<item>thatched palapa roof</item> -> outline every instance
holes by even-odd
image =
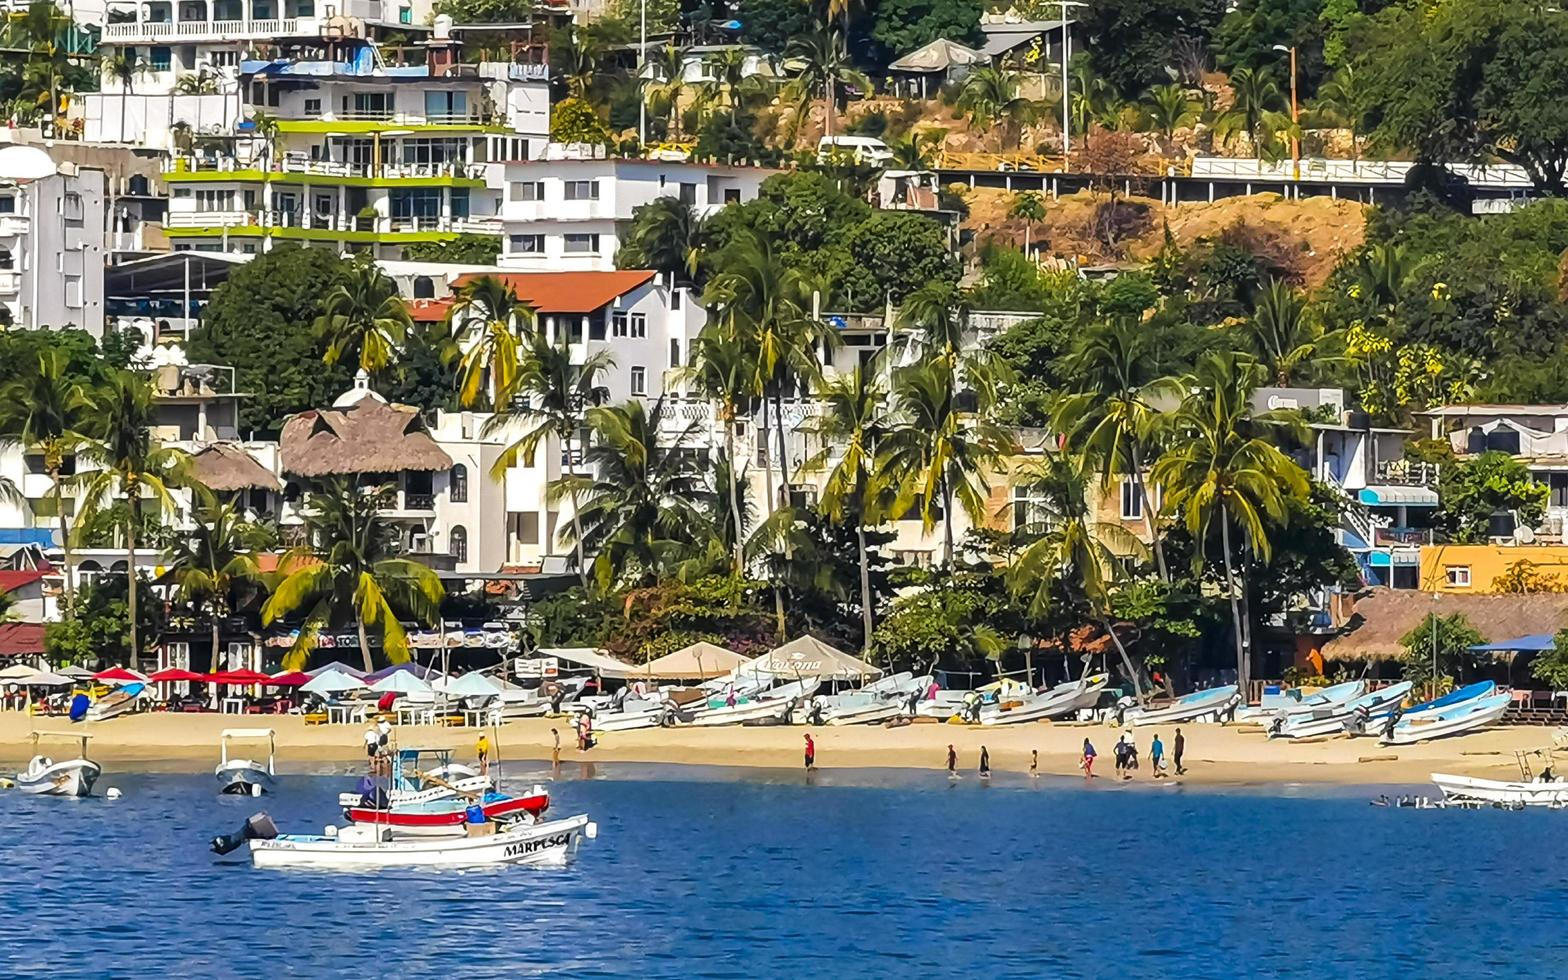
[[[190,460],[193,476],[213,491],[234,492],[252,489],[282,490],[282,482],[241,446],[229,443],[215,443],[194,454]]]
[[[1410,590],[1378,589],[1365,593],[1355,604],[1354,613],[1342,628],[1340,635],[1329,640],[1322,650],[1325,660],[1387,660],[1405,656],[1400,640],[1430,614],[1446,617],[1462,613],[1487,643],[1496,643],[1535,633],[1551,634],[1568,625],[1568,594],[1492,595],[1435,594]]]
[[[344,407],[306,411],[286,420],[280,437],[280,453],[284,471],[305,477],[412,471],[437,471],[451,469],[452,460],[429,435],[415,408],[390,404],[372,394]]]

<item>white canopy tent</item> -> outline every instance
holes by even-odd
[[[567,662],[588,669],[602,677],[614,679],[623,679],[638,673],[638,668],[609,656],[605,651],[595,648],[540,648],[535,653],[535,657],[545,657]]]
[[[370,690],[377,693],[386,693],[391,692],[404,695],[433,693],[434,689],[430,683],[408,671],[399,670],[387,675],[369,686]],[[322,678],[314,678],[311,684]],[[306,690],[311,686],[307,683]]]
[[[348,674],[336,671],[327,671],[318,675],[302,686],[301,690],[307,693],[316,694],[325,697],[346,691],[363,689],[367,686],[363,681]]]
[[[478,672],[472,672],[446,682],[443,689],[447,696],[459,698],[472,697],[486,697],[499,696],[503,690],[499,682]]]
[[[637,669],[640,677],[674,680],[705,680],[725,675],[748,661],[745,657],[726,648],[702,640],[652,661]]]
[[[808,635],[789,642],[735,669],[736,676],[765,675],[792,680],[813,677],[829,680],[850,680],[881,676],[882,670]]]

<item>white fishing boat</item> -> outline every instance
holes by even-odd
[[[275,773],[275,732],[271,729],[224,729],[220,734],[220,762],[214,772],[220,784],[220,792],[224,794],[258,795],[273,788]],[[247,758],[231,758],[229,754],[230,742],[235,739],[248,740],[266,740],[268,751],[265,763]]]
[[[392,806],[423,803],[465,793],[482,794],[493,786],[491,776],[479,774],[468,766],[451,762],[452,750],[445,748],[410,748],[396,750],[391,760],[390,788],[385,791],[387,803]],[[363,795],[359,792],[346,792],[339,795],[339,805],[345,808],[359,805]]]
[[[1494,723],[1501,718],[1512,702],[1512,695],[1504,693],[1468,700],[1452,706],[1433,711],[1424,711],[1414,715],[1401,717],[1381,739],[1383,745],[1404,745],[1467,733]]]
[[[1102,673],[1063,683],[1033,696],[1017,707],[1006,708],[991,712],[982,711],[981,724],[987,726],[1014,724],[1043,720],[1065,716],[1082,708],[1092,706],[1108,684],[1109,675]]]
[[[1568,783],[1545,775],[1527,780],[1505,781],[1438,773],[1432,773],[1431,779],[1443,793],[1446,800],[1457,802],[1493,804],[1510,806],[1561,808],[1568,805]]]
[[[596,733],[625,731],[657,727],[664,723],[671,713],[670,707],[662,700],[630,698],[622,703],[620,710],[615,711],[605,710],[592,712],[592,730]]]
[[[1168,705],[1155,709],[1134,709],[1127,712],[1125,718],[1127,723],[1134,726],[1191,722],[1208,718],[1216,720],[1235,706],[1241,697],[1235,684],[1198,691],[1175,700]]]
[[[710,699],[706,708],[692,718],[690,725],[707,727],[749,723],[775,723],[787,721],[799,702],[807,700],[822,684],[817,678],[780,685],[760,693],[754,699],[740,700],[731,705],[722,700]]]
[[[84,720],[90,722],[104,721],[136,710],[146,687],[144,683],[127,683],[92,703],[85,713]]]
[[[88,796],[101,772],[100,766],[87,758],[88,735],[77,732],[33,732],[30,737],[34,744],[35,754],[26,768],[15,777],[16,788],[27,794],[78,797]],[[80,754],[78,758],[57,762],[37,751],[41,739],[71,740],[80,742]]]
[[[470,824],[465,836],[430,838],[392,838],[384,827],[356,824],[340,828],[328,827],[322,835],[282,835],[264,814],[257,814],[239,834],[213,841],[213,851],[225,854],[248,841],[253,865],[259,868],[357,871],[390,868],[471,868],[510,865],[563,865],[584,837],[597,837],[597,827],[585,814],[558,820],[538,821],[522,818],[499,826],[493,823]]]
[[[1367,684],[1363,679],[1329,686],[1309,695],[1302,696],[1299,701],[1293,701],[1276,710],[1273,720],[1290,719],[1336,708],[1366,694]]]
[[[1377,722],[1389,716],[1408,695],[1412,689],[1412,682],[1402,682],[1360,696],[1350,701],[1276,719],[1269,732],[1269,737],[1304,738],[1338,734],[1347,731],[1370,733],[1375,731]]]

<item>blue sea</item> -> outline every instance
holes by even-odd
[[[264,800],[218,797],[212,776],[106,773],[98,788],[119,787],[123,799],[63,800],[0,793],[1,977],[507,977],[541,975],[572,977],[1500,977],[1568,975],[1568,851],[1560,846],[1568,814],[1395,810],[1369,807],[1371,788],[1235,791],[998,776],[994,783],[901,771],[750,772],[678,767],[570,766],[554,784],[556,814],[589,812],[601,828],[566,869],[358,874],[256,871],[242,851],[220,860],[206,844],[264,807],[284,830],[314,832],[333,820],[335,796],[354,782],[350,776],[289,776]],[[546,775],[522,768],[508,777],[516,786]]]

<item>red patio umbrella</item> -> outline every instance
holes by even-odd
[[[120,667],[115,667],[93,674],[93,679],[97,681],[122,682],[146,682],[150,679],[145,675]]]
[[[301,671],[293,671],[280,673],[272,676],[269,681],[270,685],[284,687],[299,687],[311,681],[311,675]]]
[[[157,683],[201,681],[207,680],[205,675],[178,668],[169,668],[152,673],[147,680]]]
[[[203,678],[209,682],[233,685],[267,685],[273,683],[273,679],[268,675],[252,670],[244,669],[226,672],[216,672]]]

